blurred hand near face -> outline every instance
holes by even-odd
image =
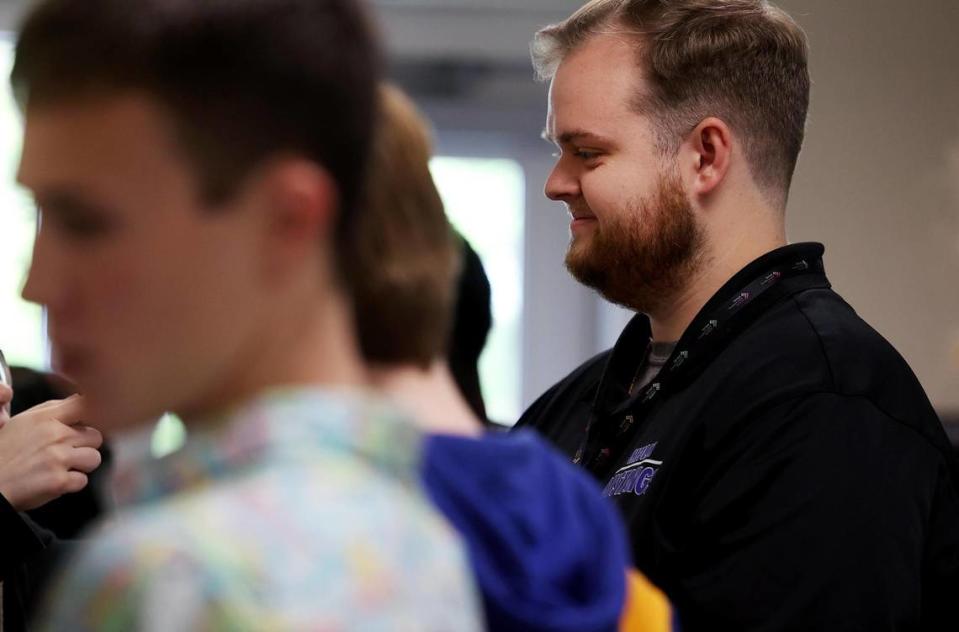
[[[83,424],[81,420],[83,401],[80,395],[61,400],[52,400],[34,407],[8,419],[5,412],[0,412],[0,492],[15,509],[22,511],[33,509],[65,494],[80,491],[87,485],[88,475],[101,464],[101,456],[98,450],[103,440],[99,431]],[[0,407],[12,397],[12,389],[0,383]]]

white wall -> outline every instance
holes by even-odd
[[[827,270],[834,286],[864,318],[896,345],[917,373],[935,404],[942,409],[959,409],[959,281],[959,35],[959,4],[953,0],[786,0],[781,3],[806,28],[811,44],[811,71],[814,83],[807,138],[795,182],[788,214],[791,240],[817,239],[825,242]]]

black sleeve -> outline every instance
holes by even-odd
[[[4,497],[0,494],[0,581],[5,581],[16,571],[19,566],[44,549],[46,545],[53,538],[52,533],[38,526],[23,515],[17,512]]]
[[[27,629],[27,620],[34,606],[37,592],[48,574],[49,546],[56,550],[56,539],[51,532],[35,524],[24,514],[18,513],[1,494],[0,496],[0,536],[2,540],[0,547],[0,579],[3,583],[3,629],[7,632],[14,632]]]
[[[955,521],[956,489],[943,473],[943,456],[910,428],[886,415],[864,398],[819,393],[782,405],[701,438],[705,447],[690,499],[684,566],[673,579],[681,585],[673,587],[684,630],[867,630],[875,632],[917,629],[921,620],[931,626],[929,598],[956,577],[959,525]],[[942,629],[957,630],[954,616]],[[932,560],[945,552],[951,557]]]
[[[76,541],[58,539],[54,533],[31,520],[26,514],[17,512],[4,497],[0,494],[0,535],[3,539],[0,548],[0,579],[3,583],[2,600],[4,632],[14,632],[28,629],[30,620],[50,580],[65,556],[74,550]]]
[[[947,466],[943,465],[939,470],[937,489],[929,525],[925,555],[923,584],[926,588],[923,597],[923,630],[959,630],[959,608],[956,603],[959,598],[959,494],[956,483]]]

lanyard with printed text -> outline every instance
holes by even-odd
[[[772,266],[734,293],[722,292],[727,298],[715,306],[707,305],[686,330],[667,361],[652,382],[626,398],[609,413],[603,416],[597,407],[606,400],[610,382],[605,375],[596,395],[583,440],[573,461],[584,465],[597,476],[603,475],[621,451],[628,445],[630,436],[637,425],[636,420],[647,416],[651,408],[663,399],[663,395],[696,374],[747,324],[764,308],[788,294],[814,287],[828,287],[821,259],[804,254]],[[597,423],[601,416],[614,419],[619,418],[619,423]]]

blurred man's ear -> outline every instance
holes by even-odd
[[[260,183],[267,208],[265,219],[266,227],[267,247],[270,251],[270,258],[279,268],[305,257],[315,259],[318,251],[332,249],[335,240],[339,197],[333,179],[326,170],[310,161],[294,158],[285,158],[273,162],[262,174]]]

